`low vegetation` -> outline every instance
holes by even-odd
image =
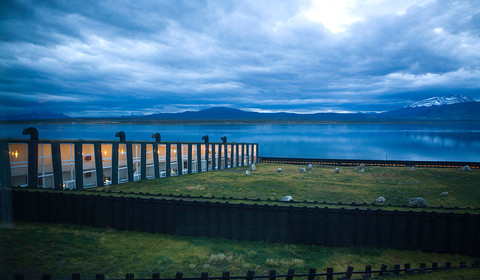
[[[278,273],[285,273],[290,268],[295,268],[296,272],[307,273],[309,268],[316,268],[318,272],[324,272],[327,267],[333,267],[335,271],[345,271],[349,265],[362,270],[366,264],[378,269],[383,263],[391,267],[395,264],[411,263],[413,268],[424,262],[429,266],[432,261],[443,263],[447,261],[457,265],[460,260],[471,264],[475,259],[467,256],[373,248],[329,247],[188,237],[99,229],[68,225],[34,224],[17,223],[11,228],[0,229],[0,250],[1,264],[0,279],[11,278],[14,273],[23,273],[28,278],[39,278],[44,273],[51,273],[55,277],[69,277],[71,273],[78,272],[84,277],[94,278],[96,273],[104,273],[108,278],[124,277],[126,273],[135,273],[135,277],[148,277],[156,271],[163,277],[173,277],[177,271],[184,272],[186,277],[197,276],[204,271],[220,277],[222,271],[230,271],[232,275],[243,275],[249,270],[254,270],[256,274],[267,274],[270,269],[276,269]],[[337,175],[332,167],[315,166],[302,175],[298,170],[303,166],[260,163],[256,171],[252,171],[250,176],[245,176],[245,167],[184,176],[142,181],[100,188],[114,192],[138,192],[158,194],[240,197],[280,200],[283,195],[291,195],[295,201],[307,200],[312,201],[371,203],[379,196],[385,197],[388,203],[397,205],[406,204],[411,197],[424,197],[430,206],[461,207],[480,207],[480,170],[475,169],[469,172],[456,169],[432,168],[418,168],[414,171],[405,167],[366,167],[364,175],[354,167],[342,167]],[[404,277],[401,279],[480,279],[480,269],[465,270]],[[439,196],[443,192],[448,192],[448,196]],[[280,167],[283,172],[275,172]]]
[[[474,169],[470,172],[449,168],[418,168],[414,171],[406,167],[389,167],[367,166],[363,175],[354,167],[341,167],[338,174],[334,172],[334,167],[323,167],[315,166],[304,174],[299,173],[299,168],[306,166],[261,163],[256,165],[257,171],[250,172],[250,176],[244,175],[248,167],[244,167],[183,176],[140,181],[112,186],[108,186],[96,189],[104,190],[132,192],[142,192],[180,195],[207,196],[243,198],[280,200],[282,196],[287,195],[292,196],[295,201],[307,200],[312,201],[371,203],[379,196],[385,197],[386,203],[397,205],[408,204],[409,199],[413,197],[421,197],[427,200],[429,206],[460,207],[480,208],[480,170]],[[441,196],[441,192],[448,192],[447,196]],[[282,172],[276,172],[277,168],[282,168]]]
[[[309,268],[316,268],[318,272],[325,272],[327,267],[333,267],[335,271],[345,271],[349,265],[361,270],[367,265],[372,265],[374,269],[379,269],[382,264],[386,264],[391,268],[396,264],[411,263],[412,267],[418,267],[420,262],[425,262],[429,267],[431,261],[443,263],[448,261],[455,265],[460,261],[465,261],[470,265],[475,258],[465,256],[414,251],[401,251],[392,249],[327,247],[277,243],[257,242],[175,236],[133,232],[124,232],[108,229],[98,229],[68,225],[53,225],[16,223],[13,228],[0,230],[0,238],[3,275],[0,278],[12,278],[14,273],[23,273],[28,279],[40,278],[43,273],[50,273],[56,278],[67,278],[76,271],[83,277],[94,278],[96,273],[103,273],[109,278],[124,277],[126,273],[135,273],[135,277],[150,277],[152,273],[157,272],[163,277],[173,277],[177,271],[184,272],[186,277],[199,276],[201,272],[208,272],[212,276],[221,276],[222,271],[230,271],[232,275],[244,275],[249,270],[254,270],[256,275],[266,275],[270,269],[276,269],[278,273],[286,273],[289,268],[294,268],[297,273],[307,273]],[[411,277],[406,279],[474,279],[480,276],[480,269],[472,269],[464,271],[443,272],[430,275],[426,278],[422,276]]]

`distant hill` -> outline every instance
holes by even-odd
[[[54,113],[44,112],[14,115],[0,117],[0,121],[35,121],[48,120],[52,121],[73,120],[81,122],[182,122],[180,123],[211,122],[219,123],[226,122],[248,123],[275,122],[321,122],[336,121],[340,122],[345,121],[353,122],[400,121],[480,121],[480,103],[470,98],[460,95],[451,95],[442,97],[434,97],[415,102],[403,108],[396,110],[377,114],[351,113],[347,114],[339,113],[324,113],[306,114],[284,113],[266,113],[250,112],[232,108],[224,107],[215,107],[198,111],[189,111],[178,113],[160,113],[148,115],[127,115],[119,117],[91,118],[77,118],[73,119],[66,115],[59,113]]]
[[[163,113],[148,115],[136,118],[136,119],[151,120],[168,120],[183,121],[187,120],[194,121],[319,121],[323,120],[338,121],[343,121],[347,120],[351,121],[360,120],[372,120],[376,118],[372,115],[358,113],[354,114],[323,113],[311,114],[279,113],[265,113],[249,112],[237,109],[225,107],[214,107],[208,109],[197,111],[188,111],[180,113]]]
[[[480,102],[478,102],[465,96],[457,95],[452,95],[444,97],[435,97],[419,101],[412,104],[401,109],[387,112],[381,114],[381,118],[412,120],[424,120],[447,121],[480,121]]]
[[[68,119],[72,118],[62,113],[48,112],[32,112],[28,113],[20,114],[6,115],[2,115],[0,116],[0,120],[4,121],[15,120],[45,120],[64,119]]]
[[[452,95],[440,97],[434,97],[415,102],[409,105],[404,107],[405,108],[416,108],[427,107],[440,106],[456,104],[465,103],[471,103],[476,102],[476,101],[466,96],[460,95],[453,95],[452,93]]]

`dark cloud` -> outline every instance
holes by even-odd
[[[267,1],[33,1],[1,1],[0,18],[0,87],[1,108],[4,113],[35,110],[59,112],[74,116],[92,115],[119,115],[132,112],[146,113],[178,111],[223,106],[256,110],[311,112],[326,111],[381,111],[395,109],[417,100],[433,96],[453,93],[465,94],[480,101],[480,43],[479,4],[475,1],[452,2],[448,1],[367,1],[351,2],[351,9],[331,10],[332,18],[314,9],[318,3],[307,1],[289,2]]]

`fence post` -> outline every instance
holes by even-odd
[[[74,150],[75,156],[74,154],[75,170],[75,189],[83,189],[83,154],[82,156],[83,145],[81,142],[78,142],[74,143]]]
[[[145,180],[146,178],[146,143],[141,143],[141,165],[140,169],[141,176],[141,180]]]
[[[126,154],[127,166],[128,182],[133,182],[134,180],[133,160],[133,155],[132,144],[131,142],[127,143],[126,144]]]
[[[103,177],[103,171],[102,152],[101,143],[94,143],[94,153],[95,163],[96,177],[97,187],[101,187],[104,186]]]
[[[197,143],[199,144],[195,144],[197,145],[197,173],[201,173],[202,171],[202,164],[201,153],[202,155],[201,148],[201,144]]]
[[[175,276],[175,279],[178,280],[182,280],[183,276],[183,273],[181,272],[177,272]]]
[[[413,274],[413,270],[411,270],[411,268],[410,263],[406,263],[404,264],[405,274]]]
[[[371,278],[371,271],[372,269],[370,265],[366,265],[368,266],[365,266],[365,273],[363,274],[363,278],[367,278],[365,279]]]
[[[399,275],[400,269],[400,265],[399,264],[395,264],[394,267],[394,273],[395,275]]]
[[[327,269],[327,273],[326,280],[333,280],[333,269],[332,267],[328,267]]]
[[[247,273],[246,278],[246,280],[253,280],[254,275],[254,271],[249,270]]]
[[[230,278],[230,272],[226,271],[224,272],[222,272],[222,280],[229,280]]]
[[[28,168],[28,187],[31,188],[37,188],[38,186],[38,139],[31,139],[28,144],[28,164],[27,162]]]
[[[269,273],[269,280],[276,280],[276,270],[274,269],[272,270],[270,270]]]
[[[134,274],[132,273],[127,273],[125,276],[125,278],[126,280],[133,279],[134,279]]]
[[[183,166],[182,151],[182,147],[181,143],[177,143],[177,176],[179,176],[183,175]]]
[[[52,165],[54,180],[54,189],[60,190],[63,189],[62,171],[61,156],[60,143],[56,142],[55,143],[51,143],[52,157]]]
[[[308,280],[314,280],[316,272],[316,269],[312,268],[310,268],[309,271]]]
[[[438,270],[438,262],[432,262],[432,270],[434,271]]]
[[[426,269],[425,271],[426,267],[426,264],[424,263],[420,263],[419,273],[423,274],[424,272],[425,274]]]
[[[354,268],[352,266],[348,266],[347,271],[345,278],[346,279],[351,279],[351,276],[352,278]]]
[[[208,278],[208,272],[202,272],[201,275],[200,279],[201,278],[203,280],[207,280]]]
[[[294,274],[295,274],[295,270],[291,268],[289,268],[289,271],[288,269],[286,280],[293,280]]]
[[[378,275],[379,276],[387,276],[389,273],[386,272],[387,266],[388,265],[382,264],[380,271]]]
[[[166,177],[170,177],[171,171],[171,145],[170,143],[166,143],[165,147],[166,165],[165,169],[166,171]]]
[[[159,166],[158,153],[158,142],[154,142],[153,145],[153,158],[154,170],[155,178],[160,178]]]
[[[118,151],[119,147],[119,143],[112,143],[112,185],[116,185],[118,184],[119,164],[119,155]]]

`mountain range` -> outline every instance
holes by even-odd
[[[403,108],[397,110],[380,113],[324,113],[306,114],[284,113],[266,113],[250,112],[232,108],[224,107],[215,107],[204,110],[196,111],[189,111],[178,113],[162,113],[147,115],[134,115],[118,117],[100,118],[90,118],[74,119],[63,114],[55,113],[36,113],[2,117],[1,120],[57,120],[61,119],[65,121],[102,121],[143,122],[282,122],[291,121],[296,122],[335,121],[452,121],[480,121],[480,103],[468,97],[461,95],[451,95],[440,97],[434,97],[415,102]]]

